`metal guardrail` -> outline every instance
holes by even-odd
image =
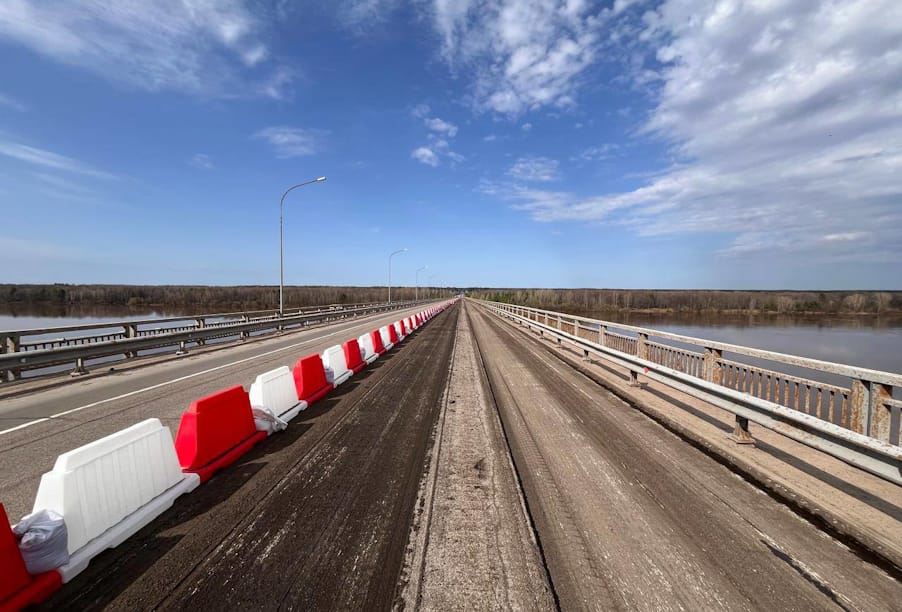
[[[733,438],[740,443],[752,441],[748,431],[750,421],[829,454],[897,484],[902,484],[902,449],[899,445],[901,401],[892,397],[892,385],[902,385],[902,375],[838,364],[652,330],[526,307],[476,300],[491,311],[580,348],[586,356],[592,354],[630,370],[632,384],[637,385],[639,374],[717,406],[735,415],[736,423]],[[724,351],[851,377],[851,388],[844,388],[725,359]],[[816,390],[817,398],[832,397],[836,414],[861,430],[856,430],[821,417],[827,402],[801,402],[807,392],[809,401]],[[649,341],[649,337],[658,337],[704,349],[699,352]],[[609,332],[610,328],[633,332],[635,337]]]
[[[233,337],[244,339],[256,332],[302,327],[315,323],[409,307],[417,302],[394,302],[390,304],[335,305],[289,310],[283,318],[272,311],[255,311],[124,321],[24,330],[0,331],[0,382],[20,379],[23,371],[75,363],[73,374],[86,373],[86,360],[122,355],[128,358],[136,357],[142,351],[177,346],[184,352],[189,344],[202,345],[211,340]],[[21,340],[31,336],[92,330],[103,330],[94,334],[65,336],[49,339]],[[162,323],[169,323],[192,320],[191,325],[158,326]],[[141,328],[147,325],[158,325],[152,328]]]

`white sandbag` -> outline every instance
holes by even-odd
[[[18,546],[27,569],[31,576],[59,568],[69,562],[68,541],[68,531],[63,517],[51,510],[39,510],[22,518],[20,522],[11,528],[18,542]]]

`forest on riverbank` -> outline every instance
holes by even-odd
[[[711,312],[726,313],[834,314],[902,314],[902,291],[744,291],[722,290],[630,290],[608,289],[474,289],[467,292],[471,297],[577,314],[587,314],[607,312],[668,312],[691,313]]]
[[[33,307],[75,308],[90,307],[121,307],[138,309],[157,308],[190,311],[238,311],[277,308],[279,303],[279,286],[184,286],[92,285],[59,284],[47,285],[24,285],[2,284],[0,288],[0,306],[10,309]],[[285,286],[284,307],[289,308],[333,304],[349,304],[387,301],[387,287]],[[392,301],[413,300],[417,290],[412,287],[392,287]],[[420,287],[420,298],[440,296],[437,288]]]
[[[510,289],[472,288],[464,290],[471,297],[581,314],[609,312],[748,313],[811,314],[902,314],[902,291],[763,291],[575,289]],[[219,312],[276,308],[279,300],[278,286],[203,286],[77,285],[73,284],[29,285],[0,284],[0,306],[10,309],[37,307],[75,308],[90,307],[160,308],[187,311]],[[387,287],[287,286],[284,291],[286,308],[320,305],[379,302],[387,300]],[[435,298],[451,295],[458,290],[419,287],[420,298]],[[392,287],[392,300],[414,300],[415,287]]]

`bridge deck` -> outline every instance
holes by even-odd
[[[296,418],[288,429],[258,447],[122,545],[97,557],[86,571],[47,602],[47,608],[88,609],[279,609],[384,609],[391,606],[430,435],[437,416],[448,371],[457,310],[444,313],[403,345]]]
[[[894,609],[902,599],[900,584],[716,461],[685,442],[556,358],[537,340],[477,308],[467,306],[539,536],[557,597],[565,609],[707,609]]]
[[[896,578],[840,543],[720,463],[611,394],[549,351],[550,347],[477,307],[461,302],[291,424],[117,548],[104,553],[46,604],[48,608],[115,609],[246,607],[258,608],[381,609],[399,605],[425,609],[762,609],[898,609],[902,588]],[[60,453],[154,415],[174,429],[188,401],[233,384],[249,384],[257,374],[407,314],[393,313],[267,340],[3,401],[0,417],[25,420],[74,408],[82,410],[0,436],[0,490],[12,518],[28,512],[39,477]],[[861,501],[885,518],[891,539],[900,527],[898,488],[870,490]]]

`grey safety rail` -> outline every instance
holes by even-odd
[[[494,302],[475,300],[493,312],[581,349],[586,357],[592,354],[629,370],[633,384],[637,384],[639,374],[733,413],[736,420],[735,440],[750,441],[747,425],[750,421],[824,452],[897,484],[902,484],[902,448],[899,443],[901,401],[892,397],[892,386],[902,385],[902,375],[806,358],[544,310]],[[851,378],[850,388],[844,388],[725,359],[724,351]],[[823,418],[818,410],[832,404],[799,400],[806,392],[811,397],[832,397],[835,410],[828,416],[849,417],[852,410],[858,410],[857,419],[846,418],[846,423],[859,427],[858,431]],[[652,336],[701,348],[702,352],[651,342]],[[635,337],[618,334],[610,329],[634,333]],[[745,373],[730,379],[732,371]]]
[[[128,358],[136,357],[140,351],[178,346],[183,352],[189,344],[202,345],[211,340],[233,337],[246,338],[255,332],[274,331],[306,326],[316,323],[408,307],[417,302],[395,302],[378,304],[331,305],[287,310],[283,317],[271,310],[224,313],[153,319],[103,322],[99,323],[25,330],[0,331],[0,381],[18,380],[24,371],[75,363],[74,373],[85,373],[87,360],[122,355]],[[46,339],[22,340],[33,336],[52,335],[91,330],[100,332],[95,334],[62,336]],[[159,327],[160,324],[191,321],[190,324]],[[150,329],[141,326],[155,325]]]

